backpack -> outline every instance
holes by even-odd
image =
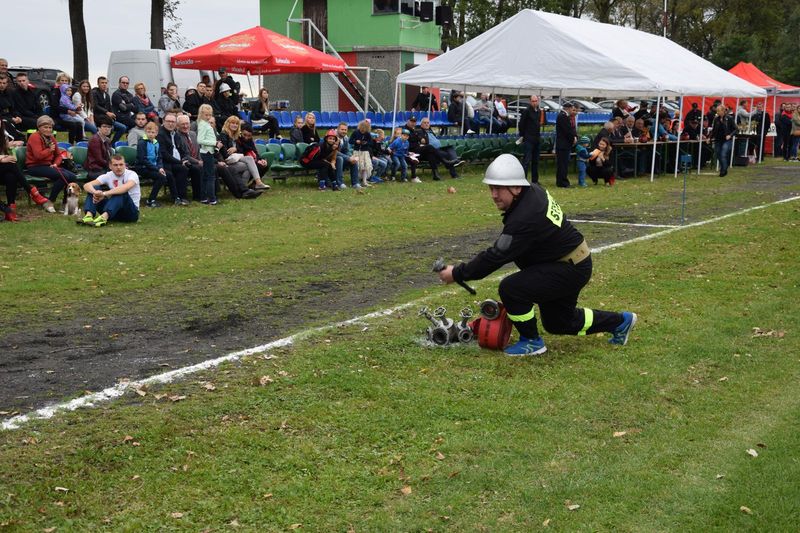
[[[303,165],[307,165],[311,163],[318,155],[321,150],[321,146],[317,143],[313,143],[308,145],[300,158],[300,163]]]

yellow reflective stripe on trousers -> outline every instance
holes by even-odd
[[[535,307],[532,307],[529,312],[521,315],[517,315],[507,314],[509,319],[514,322],[523,322],[531,320],[535,317]]]
[[[584,324],[583,328],[579,331],[577,335],[586,335],[588,329],[592,326],[593,322],[593,310],[588,308],[584,308]]]

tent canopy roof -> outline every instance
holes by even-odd
[[[701,94],[722,94],[734,96],[764,96],[765,91],[719,68],[668,39],[629,28],[531,10],[522,10],[517,14],[461,46],[398,76],[398,83],[418,85],[436,85],[446,88],[476,91],[519,90],[528,94],[543,91],[571,96],[604,96],[611,97]]]
[[[306,45],[262,27],[257,26],[172,56],[171,63],[174,68],[202,70],[217,70],[223,67],[232,74],[280,74],[326,72],[344,72],[345,65],[343,61]]]
[[[772,92],[793,92],[800,91],[800,87],[795,86],[780,82],[771,77],[766,74],[753,64],[739,61],[740,62],[729,70],[729,72],[753,84]]]

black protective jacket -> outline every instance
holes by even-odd
[[[583,242],[584,237],[565,217],[560,207],[545,189],[534,183],[530,188],[524,188],[512,205],[503,215],[504,228],[501,234],[492,246],[479,254],[468,263],[462,263],[453,268],[453,276],[456,281],[482,279],[509,262],[513,262],[521,269],[537,264],[552,263],[569,254]]]

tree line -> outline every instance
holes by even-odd
[[[177,10],[182,0],[150,0],[151,5],[150,34],[150,49],[165,49],[169,46],[178,49],[193,46],[191,42],[186,40],[180,33],[181,21],[177,14]],[[88,50],[85,25],[83,0],[68,0],[69,17],[73,48],[73,79],[79,80],[88,79]],[[168,25],[165,29],[165,21]]]
[[[668,0],[666,15],[663,0],[443,0],[453,9],[454,21],[452,26],[444,29],[442,49],[453,48],[475,37],[524,9],[535,9],[568,16],[589,18],[600,22],[621,25],[662,36],[665,25],[667,37],[696,54],[727,70],[740,61],[752,62],[769,75],[784,82],[800,86],[800,61],[796,60],[800,47],[800,2],[787,2],[783,0]]]

